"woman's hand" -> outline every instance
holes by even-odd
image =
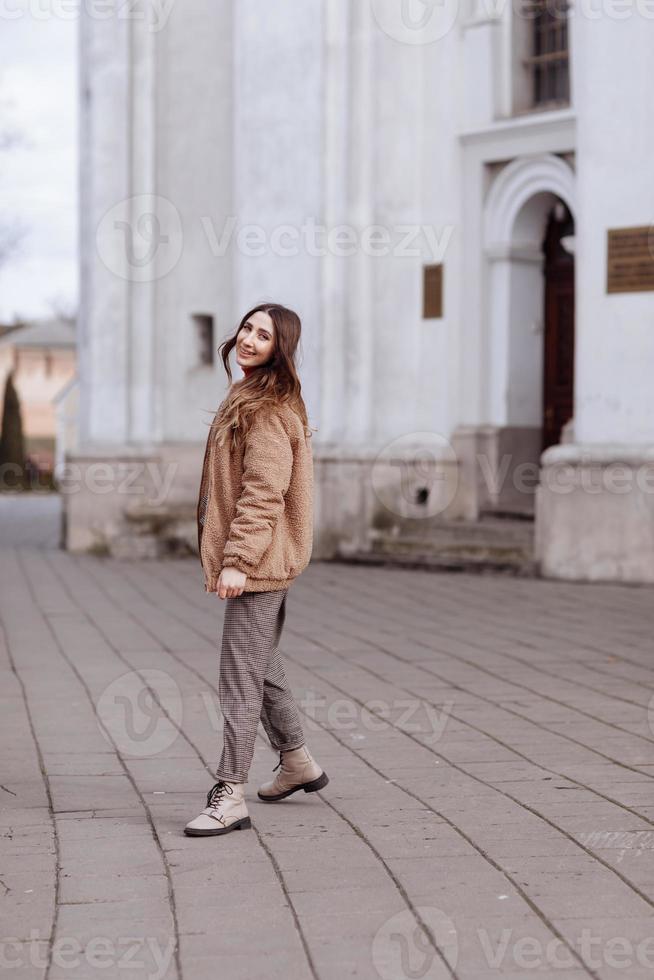
[[[222,568],[218,581],[216,593],[221,599],[237,597],[242,594],[247,577],[245,573],[233,567]]]

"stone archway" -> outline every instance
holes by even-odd
[[[487,451],[496,468],[504,464],[504,475],[486,501],[486,509],[533,514],[533,493],[525,490],[524,481],[512,478],[518,468],[525,473],[525,463],[537,467],[542,446],[544,353],[544,240],[549,218],[556,204],[562,202],[573,216],[575,212],[575,176],[569,164],[554,155],[546,154],[514,160],[501,170],[490,187],[484,211],[484,350],[486,383],[484,413],[491,437]]]
[[[527,202],[541,193],[548,193],[562,199],[574,215],[576,207],[575,174],[566,161],[552,154],[544,154],[518,158],[500,171],[490,188],[486,202],[484,220],[484,242],[486,250],[513,242],[516,219]]]

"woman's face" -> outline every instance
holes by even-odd
[[[243,368],[254,367],[265,364],[272,355],[274,347],[274,325],[270,316],[262,311],[256,311],[246,322],[237,334],[236,349],[236,361]]]

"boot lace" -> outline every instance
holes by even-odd
[[[283,758],[283,754],[280,750],[279,755],[279,761],[272,771],[276,771],[282,764]]]
[[[226,794],[233,795],[233,789],[223,780],[219,780],[209,791],[207,795],[207,807],[218,807]]]

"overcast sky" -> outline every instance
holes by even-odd
[[[17,129],[23,142],[0,154],[0,227],[20,225],[24,232],[17,250],[9,262],[0,268],[0,320],[5,323],[16,317],[35,317],[52,314],[54,308],[75,310],[77,302],[77,49],[78,21],[51,16],[38,19],[23,12],[19,18],[8,20],[0,15],[0,132]],[[10,8],[29,8],[29,4],[16,5]]]

